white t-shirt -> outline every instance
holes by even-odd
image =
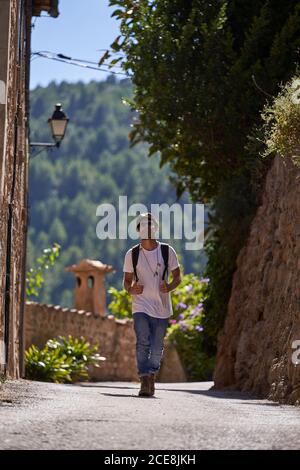
[[[170,292],[166,293],[160,292],[159,287],[162,280],[162,275],[165,267],[161,251],[160,241],[154,250],[146,250],[140,246],[140,251],[136,269],[138,277],[138,283],[144,286],[142,294],[136,294],[132,295],[132,313],[139,312],[144,312],[151,316],[159,318],[167,318],[173,314]],[[169,274],[173,270],[179,267],[177,256],[175,250],[169,245],[169,253],[168,268]],[[123,269],[123,272],[133,273],[132,256],[132,248],[126,252]],[[167,273],[164,280],[167,282]],[[154,275],[157,269],[158,275]],[[160,266],[156,265],[160,262]]]

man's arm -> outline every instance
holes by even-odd
[[[133,273],[128,272],[124,272],[123,283],[123,288],[131,295],[141,294],[143,291],[143,286],[137,283],[136,282],[132,284],[133,278]]]
[[[165,282],[167,281],[162,281],[161,285],[160,286],[160,291],[164,293],[170,292],[171,291],[175,289],[181,282],[181,276],[180,267],[178,267],[171,271],[172,275],[172,281],[169,283]]]

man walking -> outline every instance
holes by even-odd
[[[137,229],[141,240],[139,244],[128,250],[125,256],[123,271],[124,275],[123,284],[124,288],[132,297],[132,309],[136,342],[136,354],[138,373],[141,383],[139,396],[153,396],[155,392],[155,373],[159,370],[163,352],[164,341],[169,317],[173,314],[170,294],[181,282],[180,268],[175,250],[169,245],[160,242],[154,237],[158,229],[158,224],[151,212],[140,215],[137,219]],[[172,272],[172,282],[168,282],[168,273]]]

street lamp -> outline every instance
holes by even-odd
[[[62,109],[62,105],[58,102],[55,106],[55,109],[52,115],[48,120],[51,130],[52,136],[54,141],[53,143],[31,142],[30,144],[30,148],[34,148],[38,147],[42,149],[34,155],[35,156],[42,151],[46,149],[49,149],[54,147],[59,148],[62,140],[64,138],[69,119],[66,115]]]
[[[52,135],[57,147],[59,147],[61,142],[63,139],[66,131],[67,125],[69,120],[63,111],[60,103],[58,103],[55,107],[52,117],[48,119],[48,123],[50,124]]]

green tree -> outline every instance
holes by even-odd
[[[207,349],[214,353],[216,345],[216,335],[224,320],[237,256],[247,237],[249,226],[260,200],[260,190],[268,163],[260,157],[256,147],[249,146],[248,137],[261,122],[260,112],[270,97],[279,91],[280,82],[288,80],[296,69],[300,39],[300,1],[289,0],[284,2],[264,0],[248,2],[240,0],[214,0],[209,2],[202,0],[110,0],[110,6],[117,6],[112,16],[120,20],[120,35],[112,44],[107,54],[100,59],[100,63],[125,55],[119,62],[132,76],[134,94],[127,99],[136,114],[130,136],[132,146],[141,141],[149,143],[149,155],[159,152],[161,165],[168,164],[175,175],[173,179],[178,195],[187,189],[194,201],[210,204],[210,230],[206,247],[208,258],[206,275],[211,279],[206,307],[205,328],[209,338]]]

